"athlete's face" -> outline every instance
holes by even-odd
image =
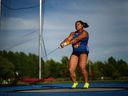
[[[83,26],[80,22],[76,22],[75,26],[76,30],[84,29],[83,28]]]

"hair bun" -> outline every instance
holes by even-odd
[[[83,22],[83,24],[84,28],[88,28],[89,26],[87,23]]]

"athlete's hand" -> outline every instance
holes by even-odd
[[[64,48],[64,44],[62,42],[60,45],[61,48]]]
[[[60,44],[61,48],[65,48],[64,47],[70,44],[70,42],[63,42]]]

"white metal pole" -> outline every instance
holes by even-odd
[[[0,30],[1,32],[1,28],[2,18],[2,0],[0,0]]]
[[[42,0],[40,0],[39,4],[40,2],[40,9],[39,14],[40,18],[40,22],[39,25],[40,23],[39,27],[40,25],[39,34],[39,79],[41,79],[41,50],[42,52],[41,47],[41,42],[42,30]]]
[[[2,14],[2,7],[1,2],[3,1],[0,0],[0,18]]]

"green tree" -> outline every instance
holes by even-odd
[[[128,65],[125,61],[121,59],[122,60],[117,61],[117,68],[121,75],[122,76],[128,76]]]
[[[95,62],[92,66],[92,71],[94,80],[95,79],[99,78],[104,75],[103,74],[102,71],[101,73],[102,68],[101,64],[103,64],[99,61]]]
[[[105,72],[106,76],[111,77],[113,79],[118,79],[120,77],[120,73],[117,68],[118,67],[117,62],[113,57],[109,57],[111,58],[108,58],[108,61],[105,66]]]
[[[1,82],[0,80],[1,84],[3,80],[7,80],[10,79],[10,80],[15,78],[14,72],[14,68],[15,68],[13,64],[8,60],[7,59],[0,56],[0,78]]]
[[[60,73],[59,64],[57,63],[52,59],[50,60],[49,60],[46,62],[47,66],[47,77],[55,77],[55,78],[59,77],[59,71]],[[57,64],[58,64],[58,65],[57,66]]]
[[[62,77],[64,78],[69,77],[70,77],[68,67],[68,61],[69,61],[67,56],[63,56],[61,60],[61,63],[60,68],[61,72],[60,72]]]

